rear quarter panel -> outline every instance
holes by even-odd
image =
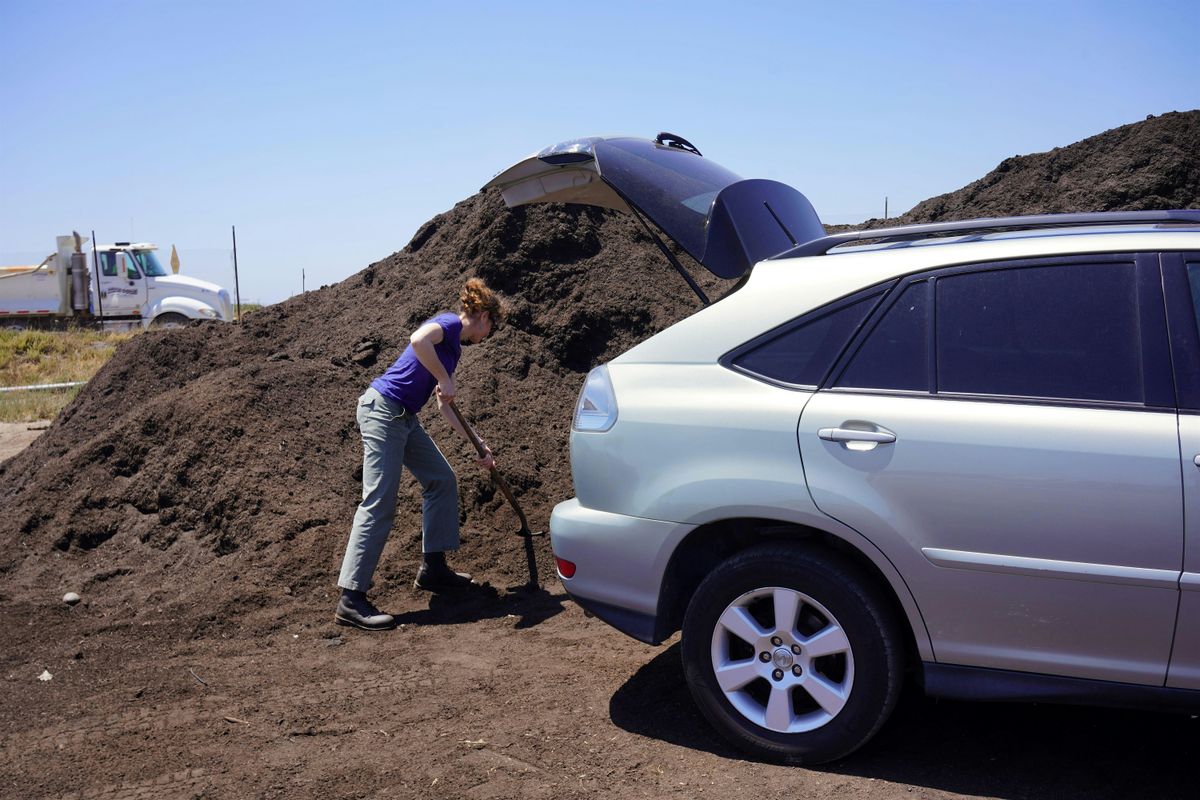
[[[762,518],[815,528],[846,541],[876,565],[899,600],[913,632],[921,659],[933,660],[933,653],[922,617],[904,581],[884,553],[852,529],[822,513],[813,502],[806,483],[797,437],[798,419],[812,393],[769,385],[714,364],[610,364],[608,368],[618,403],[618,422],[606,433],[571,433],[572,468],[579,504],[589,509],[653,521],[667,521],[691,527],[728,519]],[[656,594],[671,550],[679,545],[683,536],[671,538],[654,557],[657,568]]]
[[[781,390],[713,364],[610,364],[609,371],[618,403],[618,420],[610,432],[571,434],[572,467],[579,501],[589,508],[645,518],[699,524],[730,516],[771,516],[783,508],[802,516],[818,514],[806,487],[795,434],[797,421],[810,392]]]

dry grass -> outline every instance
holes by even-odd
[[[136,333],[102,333],[90,330],[44,331],[0,331],[0,387],[35,385],[88,381],[112,355],[118,344]],[[51,419],[78,393],[78,387],[69,389],[10,392],[0,393],[0,422],[18,422]]]

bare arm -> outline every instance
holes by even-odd
[[[471,442],[471,436],[460,424],[447,404],[455,398],[456,390],[452,377],[446,371],[437,356],[435,345],[443,341],[444,333],[439,324],[431,322],[423,325],[414,332],[410,339],[413,350],[418,360],[438,382],[435,393],[439,410],[450,426],[466,439]],[[477,459],[477,463],[488,469],[494,467],[494,459],[489,447],[483,444],[486,454],[483,458]]]

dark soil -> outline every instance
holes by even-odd
[[[898,217],[868,220],[860,226],[836,226],[839,230],[1029,214],[1200,208],[1200,110],[1149,116],[1145,121],[1122,126],[1048,152],[1007,158],[988,174],[960,189],[927,199]]]
[[[831,771],[788,770],[745,762],[713,738],[688,701],[675,648],[655,652],[582,615],[556,582],[547,538],[536,540],[543,591],[510,592],[527,577],[515,516],[472,461],[472,452],[430,408],[421,418],[460,475],[463,546],[451,561],[489,584],[468,598],[433,599],[410,588],[419,555],[420,501],[415,482],[405,480],[394,534],[378,570],[373,596],[406,624],[390,634],[361,635],[331,626],[337,569],[362,485],[353,399],[396,357],[419,322],[452,306],[463,279],[476,274],[510,298],[511,323],[481,345],[466,347],[457,375],[461,407],[490,444],[535,529],[546,530],[552,505],[573,495],[567,448],[571,412],[585,371],[697,309],[699,303],[633,221],[606,211],[555,206],[506,209],[496,194],[475,195],[424,225],[407,247],[342,282],[253,313],[240,325],[205,325],[141,335],[127,342],[40,439],[0,469],[0,796],[207,797],[544,797],[602,793],[625,797],[794,791],[805,796],[1065,796],[1186,796],[1197,725],[1190,719],[1076,710],[961,706],[910,697],[875,745]],[[1167,114],[1046,153],[1010,159],[977,183],[918,205],[903,221],[1056,211],[1200,206],[1200,112]],[[711,296],[730,289],[683,258]],[[59,599],[69,590],[85,598],[71,609]]]

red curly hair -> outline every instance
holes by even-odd
[[[498,294],[486,285],[481,278],[470,278],[465,283],[460,292],[459,298],[462,310],[472,316],[480,312],[486,312],[491,319],[493,328],[497,328],[503,323],[507,316],[507,308]]]

